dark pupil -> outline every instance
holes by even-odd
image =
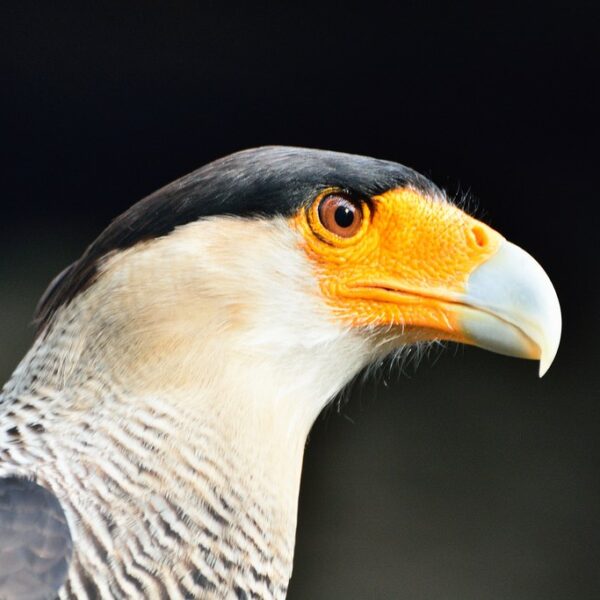
[[[338,226],[345,228],[349,227],[353,224],[354,220],[354,211],[350,207],[346,206],[339,206],[335,212],[335,220]]]

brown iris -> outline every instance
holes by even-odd
[[[322,198],[318,207],[318,213],[321,224],[328,230],[338,236],[344,238],[349,238],[353,236],[360,230],[363,218],[363,213],[361,203],[341,194],[331,194]]]

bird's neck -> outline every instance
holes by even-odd
[[[106,543],[106,552],[129,553],[127,535],[95,536],[89,533],[90,523],[109,510],[112,522],[104,525],[113,532],[126,531],[151,547],[169,543],[172,534],[178,542],[169,555],[174,578],[181,577],[195,565],[197,581],[188,585],[196,593],[214,586],[253,591],[260,597],[283,597],[291,573],[303,450],[310,427],[326,402],[361,365],[361,358],[333,352],[329,343],[284,348],[259,340],[249,346],[247,330],[241,339],[234,328],[191,335],[188,329],[170,326],[163,336],[159,327],[141,340],[127,330],[127,324],[85,319],[85,323],[96,323],[98,333],[82,337],[81,326],[71,312],[87,310],[82,306],[68,309],[36,344],[17,370],[5,393],[8,397],[28,397],[36,412],[35,421],[44,423],[45,434],[27,445],[38,455],[35,445],[49,446],[48,460],[65,464],[77,462],[78,477],[65,476],[51,465],[36,467],[37,476],[65,499],[83,548]],[[83,551],[75,557],[80,578],[105,568]],[[17,407],[15,420],[25,423],[33,417]]]

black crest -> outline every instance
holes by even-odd
[[[141,241],[166,235],[177,227],[204,217],[226,214],[252,217],[256,215],[291,215],[325,188],[336,187],[357,195],[368,197],[395,187],[410,186],[431,195],[439,192],[431,182],[411,169],[393,162],[335,152],[300,148],[271,146],[242,151],[217,160],[171,183],[136,203],[112,222],[86,250],[82,256],[54,279],[40,300],[35,317],[38,333],[44,329],[59,307],[68,303],[81,291],[87,288],[95,279],[99,260],[111,252],[128,248]]]

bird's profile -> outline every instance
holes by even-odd
[[[286,147],[265,147],[236,153],[207,165],[143,199],[110,224],[77,261],[54,280],[38,306],[36,340],[0,395],[0,598],[213,598],[285,598],[292,567],[301,466],[306,437],[319,412],[360,370],[396,350],[425,341],[442,339],[467,343],[503,353],[540,360],[541,374],[550,366],[560,341],[561,319],[557,296],[544,271],[528,254],[455,206],[428,179],[397,163],[338,153]]]

